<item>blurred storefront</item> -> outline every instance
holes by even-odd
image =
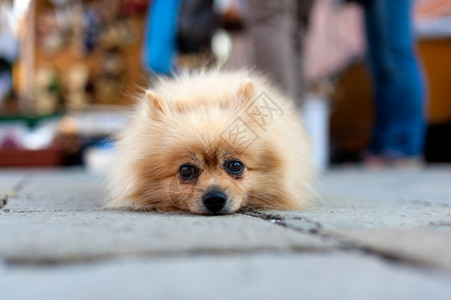
[[[1,1],[2,25],[2,44],[18,44],[15,55],[9,55],[8,66],[13,88],[2,95],[0,105],[0,166],[49,166],[81,164],[83,150],[117,131],[126,121],[123,106],[130,105],[133,101],[133,96],[146,82],[146,74],[142,71],[140,58],[142,45],[144,23],[149,0],[112,0],[90,1],[42,0],[28,1]],[[8,32],[9,41],[4,41]]]
[[[126,112],[138,91],[149,84],[149,74],[143,69],[143,51],[146,41],[148,10],[153,1],[146,0],[0,0],[0,166],[55,166],[84,164],[96,169],[108,163],[108,157],[114,150],[109,138],[127,122]],[[330,131],[331,159],[335,162],[354,161],[369,142],[373,116],[369,83],[364,61],[364,48],[361,11],[357,6],[334,0],[317,0],[312,13],[310,32],[306,39],[306,55],[305,74],[310,83],[308,91],[330,100]],[[428,113],[429,131],[425,157],[432,162],[451,161],[451,142],[443,142],[451,139],[451,0],[419,0],[416,7],[416,23],[419,43],[418,47],[428,85]],[[194,67],[214,63],[229,67],[253,66],[252,46],[246,33],[246,1],[242,0],[212,1],[217,19],[216,29],[211,48],[201,53],[177,55],[176,62],[178,66]]]

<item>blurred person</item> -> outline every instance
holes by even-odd
[[[416,165],[420,164],[424,143],[425,128],[424,107],[424,85],[422,76],[415,52],[415,42],[412,30],[412,12],[413,0],[360,0],[364,10],[367,45],[367,55],[372,77],[375,102],[375,118],[371,143],[369,150],[364,156],[363,161],[367,166],[384,165]]]
[[[153,74],[166,75],[170,75],[178,69],[181,55],[196,54],[202,54],[210,48],[210,43],[213,32],[216,25],[216,17],[213,10],[213,0],[154,0],[149,6],[146,25],[146,30],[143,51],[143,63],[146,70]]]
[[[315,166],[318,171],[323,171],[327,168],[329,159],[328,140],[328,103],[322,96],[310,94],[307,98],[308,89],[304,75],[304,42],[309,29],[310,16],[315,0],[248,0],[249,8],[249,31],[254,43],[255,64],[257,69],[268,74],[291,99],[295,102],[297,110],[302,114],[302,122],[308,133],[311,141],[313,158]]]
[[[158,74],[169,75],[173,69],[176,52],[176,42],[177,26],[178,12],[181,0],[154,0],[149,6],[147,15],[146,26],[142,55],[143,64],[146,71]]]
[[[300,107],[302,107],[305,90],[305,83],[303,73],[303,65],[304,39],[308,30],[309,20],[309,16],[314,0],[307,0],[303,1],[293,0],[248,0],[249,8],[249,28],[254,43],[255,55],[255,62],[257,69],[263,71],[273,78],[279,85],[296,103]]]

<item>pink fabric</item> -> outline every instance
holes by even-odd
[[[415,17],[417,21],[419,21],[445,16],[451,16],[451,0],[417,0],[415,11]]]
[[[339,1],[329,0],[316,0],[311,17],[311,27],[305,43],[306,50],[305,57],[305,71],[306,79],[311,80],[317,80],[323,78],[340,71],[354,58],[364,56],[365,47],[362,9],[357,4],[335,4]],[[417,0],[415,7],[415,20],[418,22],[425,20],[451,15],[451,0]]]
[[[316,0],[311,17],[311,27],[305,43],[306,50],[305,57],[305,75],[307,80],[317,80],[323,78],[340,71],[354,58],[363,56],[365,44],[363,36],[363,21],[361,9],[357,4],[335,4],[330,0]]]

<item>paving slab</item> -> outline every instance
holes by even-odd
[[[370,229],[391,229],[434,228],[451,226],[451,207],[444,207],[430,206],[418,204],[400,204],[392,203],[385,205],[380,204],[377,206],[368,207],[364,206],[347,205],[346,199],[343,199],[343,207],[321,207],[309,211],[297,212],[292,212],[268,210],[259,211],[260,214],[265,216],[269,219],[283,219],[284,223],[301,229],[313,227],[325,230]]]
[[[60,262],[90,260],[102,257],[143,254],[152,255],[168,253],[213,252],[225,253],[241,251],[282,250],[302,249],[306,251],[319,250],[327,250],[339,246],[338,242],[307,234],[284,229],[279,226],[274,226],[260,219],[238,214],[223,216],[198,216],[183,214],[166,214],[124,211],[109,211],[102,208],[104,191],[103,176],[96,174],[89,174],[82,171],[74,170],[62,172],[47,172],[30,175],[25,183],[16,193],[16,197],[11,199],[5,210],[0,211],[0,226],[1,230],[0,257],[8,261],[19,263]]]
[[[19,263],[60,262],[90,260],[102,257],[125,255],[153,255],[173,253],[212,252],[226,253],[271,250],[303,250],[307,251],[331,249],[339,244],[334,241],[329,241],[322,237],[291,231],[256,218],[238,214],[226,216],[200,216],[159,214],[132,212],[109,212],[103,211],[92,213],[83,212],[15,213],[0,214],[1,239],[0,244],[0,257],[8,261]]]
[[[30,172],[19,187],[15,192],[15,197],[9,201],[7,208],[10,212],[46,212],[69,211],[97,211],[101,210],[104,204],[105,186],[105,175],[97,173],[88,173],[80,169],[50,170],[35,170]]]
[[[360,168],[341,168],[333,169],[319,180],[319,192],[323,200],[324,205],[330,208],[335,207],[343,207],[344,202],[347,206],[360,206],[373,207],[383,205],[410,203],[416,203],[430,206],[451,207],[451,169],[449,165],[444,165],[420,169],[397,169],[393,168],[376,170],[367,170]]]
[[[323,198],[321,203],[313,210],[301,212],[259,211],[269,220],[273,220],[284,226],[305,232],[313,232],[319,235],[333,237],[343,242],[351,242],[352,245],[402,260],[414,261],[442,268],[451,269],[451,259],[449,255],[451,247],[451,169],[440,167],[417,170],[399,170],[395,169],[381,170],[344,169],[329,172],[322,180],[319,190]]]
[[[10,169],[0,168],[0,193],[4,193],[8,191],[13,189],[30,174],[31,171],[27,169]]]
[[[49,267],[14,266],[0,268],[2,283],[1,295],[3,300],[28,300],[43,299],[47,300],[104,299],[182,299],[186,300],[221,299],[227,300],[254,299],[264,300],[271,299],[297,300],[302,299],[393,300],[406,299],[413,300],[422,299],[447,300],[451,299],[450,276],[425,270],[420,272],[411,268],[395,265],[361,254],[328,253],[320,254],[311,253],[275,255],[262,253],[253,255],[172,257],[146,258],[135,258]]]
[[[445,299],[451,299],[451,266],[448,254],[451,248],[451,167],[438,167],[414,171],[394,170],[368,171],[356,168],[333,170],[324,175],[318,188],[323,201],[313,210],[297,212],[277,211],[257,211],[225,216],[197,216],[185,214],[165,214],[107,210],[103,209],[104,176],[77,170],[36,170],[2,176],[0,171],[0,183],[7,182],[15,191],[5,207],[0,210],[0,257],[1,299],[181,299]]]
[[[342,240],[349,241],[358,247],[362,247],[396,259],[407,260],[441,268],[451,270],[451,228],[444,228],[441,230],[423,229],[395,230],[354,230],[338,231],[334,234]]]

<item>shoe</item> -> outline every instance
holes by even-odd
[[[420,169],[425,166],[421,156],[409,156],[397,151],[387,150],[380,154],[375,154],[367,150],[362,156],[362,163],[363,167],[370,169],[392,168],[405,169]]]

